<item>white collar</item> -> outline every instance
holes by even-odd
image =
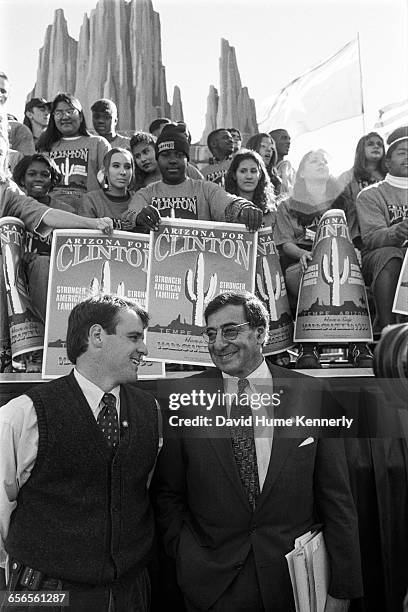
[[[266,385],[271,383],[272,379],[272,375],[267,365],[265,360],[263,359],[260,365],[254,371],[249,374],[246,378],[248,380],[251,391],[254,392],[255,390],[255,386],[261,386]],[[222,372],[224,383],[227,389],[233,387],[237,388],[238,384],[238,378],[234,376],[229,375],[226,373]]]
[[[388,173],[385,178],[384,180],[389,184],[394,187],[400,188],[403,189],[408,189],[408,177],[399,177],[392,175]]]
[[[91,381],[78,372],[78,371],[75,367],[74,372],[74,376],[84,395],[96,419],[99,412],[100,404],[103,396],[105,392],[96,385]],[[116,398],[116,403],[117,407],[119,406],[120,386],[118,385],[110,391]]]

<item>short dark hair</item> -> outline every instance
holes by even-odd
[[[137,145],[142,143],[146,145],[150,146],[155,150],[155,144],[157,140],[156,136],[148,132],[138,131],[131,136],[129,147],[133,154],[133,147],[137,146]],[[137,191],[144,186],[145,179],[148,174],[142,170],[134,159],[134,171],[133,190]]]
[[[277,128],[270,131],[269,134],[273,139],[280,134],[285,132],[289,134],[287,129],[283,128]]]
[[[110,111],[112,115],[118,116],[117,106],[116,106],[115,102],[110,99],[106,98],[102,98],[95,101],[91,107],[91,112],[108,112]]]
[[[154,147],[155,144],[157,139],[153,134],[147,132],[139,131],[133,134],[130,140],[130,145],[129,143],[130,148],[137,145],[141,143],[150,144]]]
[[[207,146],[211,153],[213,153],[213,146],[217,136],[220,132],[229,131],[227,128],[217,128],[209,133],[207,139]]]
[[[48,167],[51,175],[51,184],[50,191],[61,182],[62,176],[54,161],[44,154],[40,153],[36,153],[34,154],[23,157],[16,165],[13,172],[13,181],[22,188],[24,185],[24,178],[27,171],[31,164],[36,161],[43,163]]]
[[[163,117],[164,118],[158,118],[152,121],[152,122],[149,127],[149,132],[151,133],[157,129],[162,125],[166,124],[171,123],[171,120],[167,118]]]
[[[204,313],[204,317],[207,324],[209,316],[226,306],[233,305],[243,306],[244,308],[246,318],[251,328],[256,328],[260,326],[264,327],[267,334],[269,327],[269,315],[267,310],[263,303],[253,294],[249,292],[233,292],[229,293],[222,293],[215,297],[207,306]]]
[[[149,321],[149,316],[146,310],[136,303],[128,299],[114,295],[108,294],[101,294],[89,298],[79,303],[74,307],[69,316],[66,343],[67,354],[70,361],[75,364],[78,357],[87,351],[89,331],[93,325],[98,324],[105,330],[107,334],[115,334],[118,318],[121,312],[125,310],[133,310],[140,318],[145,329]]]

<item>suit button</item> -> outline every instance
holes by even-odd
[[[257,528],[257,526],[255,525],[251,525],[249,532],[250,535],[255,533]]]
[[[239,562],[241,563],[237,563],[234,565],[235,569],[240,570],[243,568],[244,564],[245,563]]]

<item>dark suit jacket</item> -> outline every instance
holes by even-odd
[[[318,523],[322,523],[331,563],[330,595],[341,598],[353,598],[361,595],[361,577],[356,514],[349,486],[343,439],[314,438],[311,444],[299,446],[312,432],[290,430],[291,438],[283,437],[290,432],[275,430],[270,462],[263,489],[253,513],[242,488],[232,450],[230,438],[203,437],[203,433],[191,427],[168,428],[169,433],[159,457],[154,482],[159,524],[163,530],[167,552],[176,558],[178,582],[186,598],[199,608],[205,610],[214,604],[238,573],[251,549],[254,555],[262,597],[266,611],[287,612],[295,608],[285,554],[293,548],[295,538],[305,533]],[[333,399],[318,380],[271,365],[275,391],[281,391],[281,404],[274,416],[316,415],[337,410]],[[213,369],[193,377],[172,383],[161,396],[163,406],[168,392],[190,392],[192,388],[223,392],[222,373]]]

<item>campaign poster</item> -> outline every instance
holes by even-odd
[[[256,261],[257,233],[249,232],[244,225],[203,221],[193,222],[179,219],[167,220],[163,219],[157,232],[151,232],[147,303],[150,319],[147,335],[147,343],[150,359],[197,365],[213,365],[208,353],[207,345],[202,336],[204,325],[203,315],[206,305],[219,293],[231,291],[254,291],[254,278]]]
[[[257,256],[255,282],[255,293],[267,308],[270,318],[268,339],[263,348],[264,355],[276,354],[293,346],[293,318],[290,310],[284,278],[279,261],[279,255],[273,239],[273,233],[271,228],[266,228],[258,230]]]
[[[69,314],[75,305],[90,296],[102,293],[111,293],[131,299],[144,306],[146,302],[146,287],[149,246],[149,235],[116,231],[109,237],[96,230],[57,230],[53,233],[47,303],[43,367],[42,378],[53,378],[65,375],[70,372],[72,366],[66,354],[66,333]],[[164,377],[164,366],[147,360],[139,368],[139,379]]]
[[[398,281],[393,304],[393,312],[406,315],[408,314],[408,251],[407,249],[403,263]]]
[[[372,330],[364,281],[353,245],[350,237],[344,212],[339,209],[331,209],[322,216],[319,222],[312,252],[312,259],[303,275],[299,291],[294,338],[296,342],[340,343],[361,342],[372,342]]]
[[[33,312],[29,295],[23,264],[23,257],[25,249],[25,225],[20,219],[12,217],[1,217],[0,222],[0,256],[1,267],[0,272],[3,276],[1,284],[0,329],[2,359],[8,349],[8,339],[10,339],[11,353],[12,360],[18,360],[24,355],[33,351],[42,349],[44,340],[44,325]]]

